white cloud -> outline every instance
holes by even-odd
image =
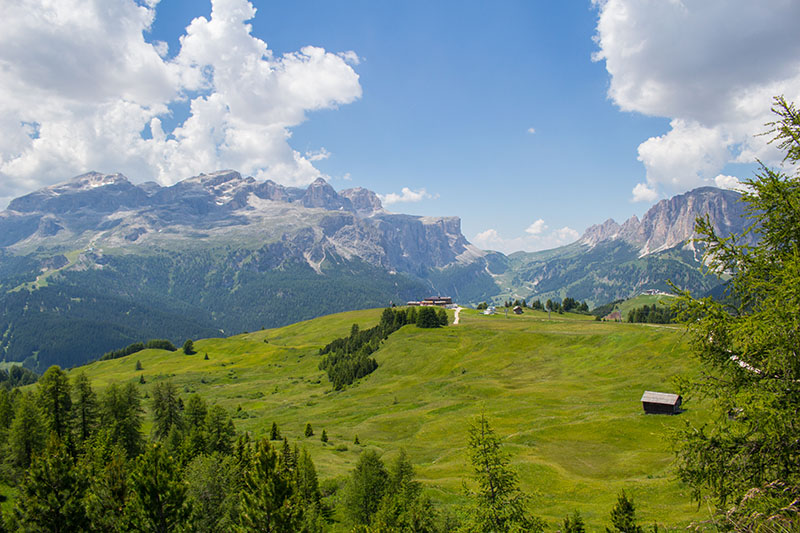
[[[378,194],[378,196],[383,205],[390,205],[396,203],[403,203],[418,202],[427,199],[433,198],[435,197],[427,193],[426,189],[423,188],[415,191],[407,187],[403,187],[400,194],[396,193],[389,193],[385,195]]]
[[[728,175],[718,174],[714,179],[714,183],[716,187],[724,189],[728,189],[740,192],[744,192],[748,189],[748,185],[742,182],[736,177]]]
[[[527,132],[530,134],[535,134],[536,132],[535,128],[531,127],[527,129]]]
[[[331,153],[323,147],[317,151],[306,151],[305,156],[308,160],[313,161],[325,160],[330,157]]]
[[[645,183],[639,183],[633,188],[632,195],[633,193],[632,202],[654,202],[659,196],[656,190],[650,187]]]
[[[593,0],[599,12],[596,39],[599,48],[593,59],[604,62],[611,77],[608,96],[623,110],[672,119],[668,133],[645,140],[639,147],[639,158],[645,165],[648,190],[678,192],[698,186],[711,184],[725,165],[732,162],[749,163],[758,158],[770,164],[779,164],[780,157],[776,148],[766,143],[770,138],[756,135],[765,130],[764,124],[773,118],[770,112],[773,96],[783,94],[790,100],[800,100],[800,41],[797,37],[796,22],[800,17],[800,2],[781,1],[765,4],[748,0]]]
[[[143,37],[156,17],[157,0],[151,0],[142,5],[133,0],[108,0],[101,2],[32,0],[3,7],[4,30],[0,35],[0,191],[0,196],[14,195],[89,170],[120,171],[137,180],[155,179],[166,185],[196,173],[228,168],[293,185],[308,183],[321,174],[312,163],[330,155],[324,149],[304,155],[290,147],[290,129],[304,121],[308,111],[331,108],[353,102],[361,96],[359,77],[351,66],[358,64],[358,56],[351,52],[336,54],[312,46],[276,58],[265,42],[253,36],[249,23],[257,11],[247,0],[212,0],[212,16],[195,18],[187,28],[178,51],[170,60],[165,42],[147,43]],[[169,116],[170,106],[188,103],[190,115],[171,131],[164,131],[162,118]],[[149,127],[152,137],[145,139],[141,133]]]
[[[548,228],[543,219],[538,219],[528,227],[525,231],[529,234],[534,235],[538,235]]]
[[[507,254],[519,251],[525,251],[530,252],[550,249],[569,244],[577,240],[580,235],[577,231],[569,227],[564,227],[548,232],[543,220],[539,219],[526,230],[527,235],[507,238],[501,236],[496,229],[488,229],[475,235],[471,242],[483,250],[496,250]],[[530,232],[533,227],[536,233]]]

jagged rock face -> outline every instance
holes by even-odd
[[[380,200],[375,193],[367,189],[359,187],[345,190],[339,191],[340,196],[349,200],[355,212],[360,216],[368,216],[382,211],[382,205]]]
[[[384,212],[376,193],[358,187],[338,193],[321,177],[305,189],[286,187],[268,180],[263,182],[228,170],[191,177],[166,188],[151,182],[136,187],[122,175],[84,174],[66,183],[46,188],[12,201],[7,212],[0,213],[0,245],[20,251],[51,247],[111,246],[124,248],[139,247],[171,249],[177,246],[243,246],[251,248],[274,242],[281,256],[302,257],[318,272],[323,259],[332,254],[348,258],[355,257],[386,269],[421,274],[427,269],[469,262],[484,254],[468,243],[462,234],[458,218],[417,217]]]
[[[659,202],[646,212],[641,221],[634,215],[621,226],[611,219],[602,224],[589,227],[578,242],[593,247],[602,242],[620,240],[639,247],[639,257],[687,244],[694,236],[695,218],[708,214],[717,232],[724,236],[742,231],[747,223],[743,204],[739,202],[740,194],[733,191],[707,187],[703,187]]]

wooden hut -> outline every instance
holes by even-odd
[[[677,414],[681,412],[680,407],[682,400],[681,396],[676,394],[649,391],[645,391],[641,399],[644,410],[646,414]]]
[[[521,306],[514,306],[512,310],[515,314],[519,315],[523,314],[523,311]]]

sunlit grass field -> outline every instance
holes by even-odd
[[[171,379],[187,395],[193,391],[231,411],[238,430],[264,436],[275,420],[284,436],[310,450],[321,478],[346,477],[364,447],[376,448],[389,461],[402,446],[408,452],[432,498],[443,505],[463,501],[462,481],[470,478],[466,444],[469,421],[483,411],[509,451],[524,490],[533,495],[530,508],[554,527],[570,512],[579,509],[591,530],[605,526],[618,492],[624,489],[634,497],[642,522],[677,526],[703,517],[672,473],[668,432],[693,417],[702,416],[701,406],[693,405],[679,417],[644,415],[639,401],[643,390],[672,391],[671,377],[694,370],[680,327],[595,322],[591,317],[528,312],[520,316],[485,316],[463,309],[460,324],[428,331],[408,325],[392,335],[375,354],[379,369],[345,390],[333,392],[324,372],[319,370],[319,348],[337,337],[347,335],[353,322],[364,328],[377,324],[381,309],[336,314],[280,328],[249,333],[225,339],[195,340],[195,355],[149,349],[121,359],[99,362],[70,371],[85,371],[98,390],[113,382],[137,382],[143,374],[147,384],[139,385],[144,395],[158,380]],[[304,438],[305,423],[311,423],[316,435]],[[325,445],[318,439],[324,428],[331,440]],[[138,360],[144,369],[134,370]]]

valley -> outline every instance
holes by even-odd
[[[668,433],[688,419],[703,419],[703,407],[690,401],[687,412],[675,417],[644,415],[639,400],[644,390],[672,391],[671,377],[695,371],[680,327],[601,323],[586,315],[555,315],[527,310],[522,316],[485,316],[467,308],[460,312],[460,324],[428,330],[407,325],[391,335],[374,355],[379,369],[344,390],[334,392],[319,364],[318,348],[349,332],[353,322],[366,329],[378,323],[381,308],[330,315],[280,328],[255,331],[231,337],[194,340],[196,355],[150,349],[119,359],[92,363],[69,372],[85,371],[98,391],[113,382],[135,384],[143,394],[165,379],[177,384],[184,399],[196,391],[210,403],[224,406],[234,417],[237,430],[266,436],[275,421],[285,437],[310,451],[321,479],[345,480],[362,449],[375,449],[387,460],[405,448],[417,470],[417,475],[438,506],[462,503],[462,481],[469,479],[466,440],[468,421],[483,412],[491,422],[519,473],[522,489],[533,496],[530,509],[555,528],[567,513],[579,509],[591,530],[605,526],[619,490],[624,489],[634,497],[642,524],[681,525],[704,517],[690,501],[688,490],[673,479]],[[305,424],[311,423],[316,436],[304,438]],[[330,440],[326,445],[318,437],[324,429]]]

